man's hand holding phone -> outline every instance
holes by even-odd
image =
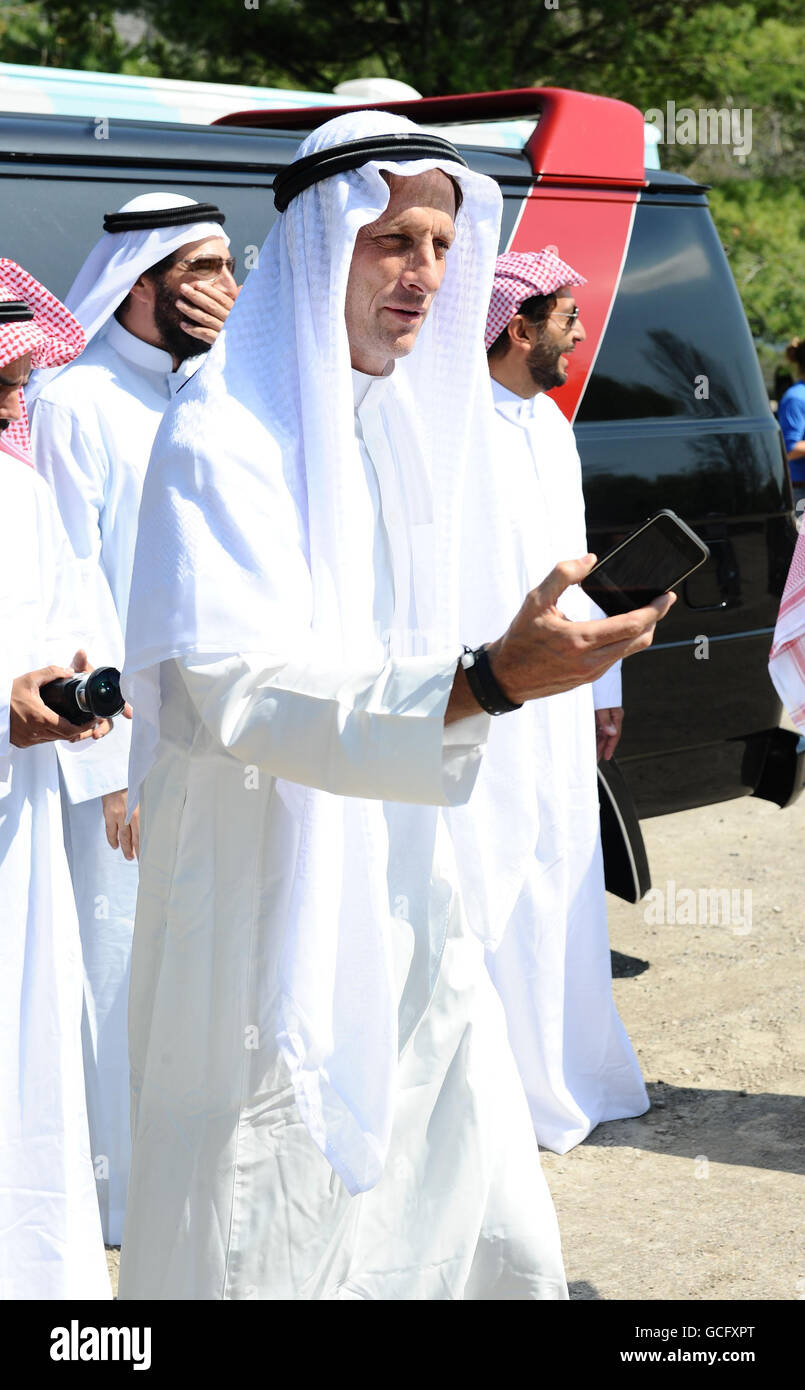
[[[601,610],[611,616],[644,606],[650,599],[675,588],[710,558],[709,548],[693,530],[671,510],[665,508],[615,546],[594,568],[582,582],[582,588]]]
[[[589,554],[581,559],[560,562],[540,585],[528,594],[521,608],[503,637],[486,646],[495,678],[509,699],[518,703],[565,691],[596,680],[614,663],[651,646],[656,625],[669,611],[676,599],[674,593],[663,594],[645,606],[617,616],[583,622],[572,622],[556,607],[564,589],[581,582],[596,564],[597,556]]]

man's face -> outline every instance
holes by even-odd
[[[575,311],[576,305],[571,287],[563,287],[558,290],[556,296],[557,302],[549,317],[541,324],[535,326],[536,338],[527,359],[528,370],[538,390],[545,391],[564,384],[567,380],[568,354],[575,350],[576,344],[585,340],[586,334],[579,317],[571,326],[569,317]]]
[[[231,271],[225,266],[217,277],[211,279],[204,260],[216,257],[229,261],[230,253],[227,244],[222,238],[207,238],[185,244],[175,254],[174,264],[158,278],[154,280],[153,315],[155,325],[165,349],[180,361],[207,351],[213,345],[185,331],[181,323],[187,321],[188,314],[176,304],[182,296],[180,286],[185,283],[206,291],[215,287],[225,290],[227,294],[234,294],[237,288]],[[193,269],[198,262],[199,270]]]
[[[26,353],[0,369],[0,432],[4,431],[11,423],[22,419],[22,412],[19,393],[21,388],[27,385],[31,371],[30,353]]]
[[[345,315],[353,367],[370,375],[382,375],[391,361],[410,353],[444,275],[446,256],[454,239],[455,193],[448,177],[438,169],[412,177],[389,175],[390,200],[380,219],[359,231],[354,248],[346,294]]]

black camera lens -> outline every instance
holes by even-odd
[[[85,680],[84,697],[87,708],[97,717],[110,717],[120,713],[124,706],[124,699],[120,690],[120,673],[115,667],[103,667],[96,670]]]
[[[101,667],[88,675],[57,679],[42,686],[39,694],[46,705],[68,721],[78,726],[91,722],[93,718],[111,718],[123,710],[125,702],[120,690],[120,672],[114,667]]]

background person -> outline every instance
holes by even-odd
[[[805,531],[800,529],[782,597],[769,658],[769,673],[783,706],[802,734],[805,734]]]
[[[620,668],[617,662],[597,682],[539,700],[533,715],[538,723],[538,743],[530,770],[539,798],[539,836],[528,874],[498,950],[488,956],[489,969],[505,1005],[509,1031],[540,1144],[562,1154],[579,1142],[600,1122],[642,1114],[650,1106],[638,1063],[616,1010],[612,994],[596,763],[615,752],[622,725]],[[494,475],[510,509],[512,538],[525,590],[533,587],[565,555],[585,552],[587,544],[580,460],[571,427],[548,392],[565,384],[574,349],[585,337],[573,289],[587,282],[549,247],[535,253],[508,253],[498,258],[485,338],[495,406]],[[574,585],[561,596],[560,610],[577,622],[603,614],[581,589]]]
[[[27,452],[22,390],[32,368],[68,362],[84,348],[81,326],[44,287],[13,261],[0,259],[0,496],[6,528],[0,555],[0,604],[4,616],[0,658],[0,1122],[0,1295],[5,1299],[106,1299],[111,1297],[98,1212],[88,1131],[81,1050],[82,964],[77,919],[62,837],[57,748],[72,739],[86,747],[107,725],[75,726],[46,708],[38,692],[46,682],[86,668],[86,653],[79,649],[70,668],[61,665],[86,638],[96,606],[88,597],[48,487],[33,472]]]
[[[786,348],[786,357],[796,368],[800,377],[782,394],[777,411],[777,417],[783,434],[791,478],[795,509],[797,505],[805,496],[805,378],[805,340],[794,337]]]
[[[162,416],[177,391],[199,367],[225,320],[236,294],[223,213],[180,195],[157,192],[139,195],[105,220],[106,229],[79,272],[66,299],[91,340],[79,360],[63,371],[34,378],[30,395],[34,464],[52,488],[76,556],[90,578],[111,591],[120,630],[114,664],[123,665],[123,640],[140,496],[151,447]],[[65,839],[79,914],[86,971],[85,1064],[90,1123],[105,1241],[115,1245],[121,1241],[130,1148],[129,1079],[126,1019],[130,956],[137,887],[138,817],[126,824],[126,791],[130,725],[121,721],[99,751],[96,783],[86,759],[63,769]],[[101,799],[100,784],[111,785],[117,789]]]

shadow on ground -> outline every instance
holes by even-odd
[[[589,1146],[629,1147],[693,1158],[706,1157],[710,1162],[764,1168],[779,1172],[805,1173],[805,1152],[801,1141],[805,1126],[805,1099],[799,1096],[676,1087],[661,1081],[647,1086],[653,1108],[642,1117],[600,1124],[584,1143]]]
[[[650,967],[650,962],[612,950],[611,955],[611,967],[613,979],[624,978],[631,978],[641,974]]]
[[[569,1297],[571,1301],[602,1301],[602,1296],[595,1287],[595,1286],[585,1281],[575,1281],[568,1284]]]

